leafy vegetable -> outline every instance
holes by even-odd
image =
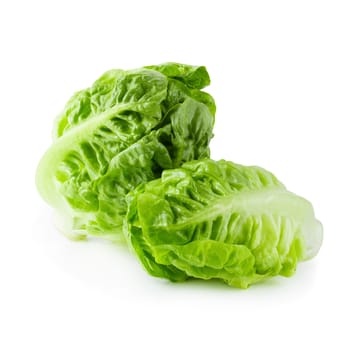
[[[317,254],[322,241],[322,225],[315,219],[312,206],[308,201],[286,190],[285,186],[269,172],[261,168],[244,166],[225,161],[201,160],[186,163],[179,169],[165,170],[160,178],[138,187],[128,195],[129,207],[127,215],[126,230],[127,237],[146,270],[153,276],[168,278],[173,281],[181,281],[191,277],[206,279],[218,278],[233,286],[245,288],[251,284],[271,276],[279,275],[290,276],[295,272],[297,262],[308,259]]]
[[[83,239],[87,233],[113,239],[117,238],[121,232],[126,209],[125,195],[138,185],[160,176],[162,170],[180,166],[183,162],[209,157],[209,146],[214,122],[215,106],[213,98],[200,90],[210,83],[209,76],[205,68],[173,63],[127,71],[113,70],[104,73],[91,87],[74,94],[56,120],[53,132],[53,143],[41,160],[37,169],[36,182],[41,196],[58,211],[60,225],[65,233]]]
[[[317,254],[322,242],[322,224],[315,218],[312,206],[308,201],[288,191],[276,177],[262,168],[243,166],[222,160],[217,162],[210,160],[209,143],[211,139],[216,108],[213,98],[201,90],[211,82],[206,68],[174,63],[167,63],[129,71],[111,70],[102,75],[92,86],[73,95],[55,122],[53,132],[53,143],[41,159],[37,171],[36,180],[38,189],[43,198],[56,209],[59,218],[58,223],[64,233],[78,239],[90,234],[110,239],[120,239],[122,231],[146,269],[151,275],[181,282],[189,278],[220,279],[230,285],[245,288],[251,284],[275,275],[289,276],[294,273],[298,262],[311,258]]]

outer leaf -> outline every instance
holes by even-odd
[[[128,195],[129,207],[127,217],[126,234],[140,259],[150,274],[176,281],[192,277],[205,279],[218,278],[231,285],[244,288],[267,277],[277,275],[289,276],[294,273],[298,261],[313,257],[319,250],[322,240],[322,225],[315,219],[312,206],[308,201],[287,191],[274,175],[261,168],[243,166],[225,161],[202,160],[185,163],[181,168],[164,171],[161,178],[140,186]]]
[[[98,117],[103,113],[121,105],[130,106],[132,111],[139,112],[139,107],[143,111],[145,107],[149,104],[150,112],[147,119],[143,114],[142,123],[146,129],[154,127],[159,121],[161,115],[153,110],[155,104],[159,104],[167,97],[167,86],[168,82],[167,78],[153,70],[142,69],[128,71],[116,70],[111,70],[105,73],[89,88],[75,93],[66,105],[62,113],[57,117],[53,132],[54,138],[59,137],[72,128],[77,126],[87,119]]]

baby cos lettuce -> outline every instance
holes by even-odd
[[[173,63],[161,65],[127,71],[119,70],[111,70],[102,75],[91,87],[74,94],[56,120],[53,132],[53,143],[41,159],[37,170],[36,179],[37,187],[42,197],[55,208],[59,217],[58,224],[66,234],[83,239],[87,233],[113,239],[120,237],[126,209],[125,195],[139,184],[160,177],[162,170],[180,166],[183,162],[209,157],[209,144],[214,123],[215,103],[212,96],[200,90],[211,82],[206,68]]]
[[[189,278],[220,279],[232,286],[246,288],[251,284],[275,275],[289,276],[294,273],[298,262],[309,259],[316,255],[322,243],[322,226],[315,218],[312,206],[308,201],[290,192],[269,172],[261,168],[244,166],[225,161],[210,161],[209,143],[212,137],[216,104],[210,95],[201,90],[211,82],[205,68],[174,63],[168,63],[129,71],[111,70],[102,75],[91,87],[74,94],[55,121],[52,144],[39,163],[36,176],[37,187],[41,195],[57,212],[60,229],[72,238],[81,239],[89,234],[114,240],[125,237],[150,275],[181,281]]]
[[[322,226],[315,218],[312,206],[308,201],[286,190],[285,186],[269,172],[261,168],[244,166],[225,161],[202,160],[185,163],[180,169],[165,170],[160,178],[140,186],[128,195],[129,205],[127,216],[127,233],[128,239],[147,271],[154,276],[167,278],[173,281],[181,281],[192,277],[204,279],[220,279],[232,286],[246,288],[251,284],[271,276],[279,275],[290,276],[295,272],[297,262],[309,259],[316,255],[322,243]]]

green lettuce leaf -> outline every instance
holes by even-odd
[[[69,100],[61,114],[55,120],[53,131],[53,143],[42,158],[37,168],[36,183],[40,194],[57,212],[59,226],[64,233],[76,238],[83,238],[88,234],[96,235],[118,240],[122,231],[123,221],[126,211],[125,195],[140,184],[159,177],[163,169],[178,167],[185,161],[209,157],[209,144],[214,123],[215,103],[210,95],[199,90],[210,83],[209,76],[205,68],[173,63],[163,65],[127,71],[113,70],[106,72],[89,88],[78,92]],[[165,73],[162,67],[167,67]]]
[[[205,279],[220,279],[232,286],[246,288],[251,284],[275,275],[290,276],[294,273],[298,262],[311,258],[317,254],[322,241],[322,226],[315,218],[312,206],[308,201],[286,190],[285,186],[271,173],[261,168],[245,166],[222,160],[217,162],[209,159],[185,163],[181,168],[165,170],[160,178],[139,186],[128,194],[129,205],[125,225],[125,235],[147,271],[154,276],[167,278],[173,281],[183,281],[190,277]]]

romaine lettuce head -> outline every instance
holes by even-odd
[[[220,279],[232,286],[246,288],[251,284],[275,275],[290,276],[295,272],[298,261],[309,259],[316,255],[321,245],[323,232],[321,223],[315,219],[312,205],[306,200],[286,190],[285,186],[271,173],[259,167],[238,165],[227,161],[200,160],[186,163],[179,169],[165,170],[160,178],[138,187],[128,195],[129,206],[125,226],[125,232],[128,240],[146,269],[153,276],[168,278],[173,281],[181,281],[191,277],[203,279]]]
[[[105,73],[89,88],[78,92],[69,100],[63,111],[56,119],[53,132],[53,142],[39,163],[36,176],[37,187],[42,197],[55,208],[59,217],[59,224],[64,233],[79,238],[84,238],[87,233],[113,239],[121,237],[123,217],[126,211],[125,195],[139,184],[159,177],[163,169],[178,167],[185,161],[209,157],[209,144],[214,123],[215,103],[212,96],[200,90],[210,83],[209,76],[205,68],[174,63],[168,63],[162,65],[128,71],[112,70]]]

